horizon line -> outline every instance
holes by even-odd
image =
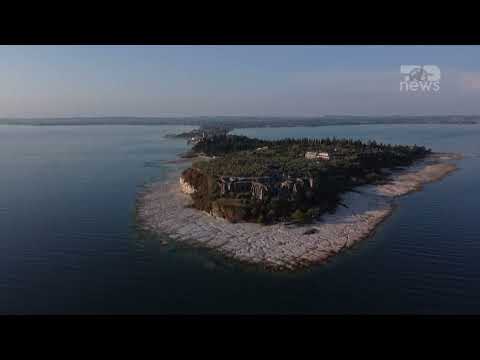
[[[389,117],[480,117],[480,114],[447,114],[443,115],[435,114],[388,114],[380,115],[358,114],[327,114],[325,115],[184,115],[186,116],[178,115],[141,116],[134,115],[130,116],[122,115],[109,115],[93,116],[89,115],[71,116],[44,116],[22,117],[0,117],[0,121],[7,120],[55,120],[78,119],[184,119],[207,118],[238,118],[269,119],[273,118],[278,119],[314,119],[321,118],[344,117],[366,117],[370,118]]]

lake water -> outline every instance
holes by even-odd
[[[176,165],[167,165],[160,161],[173,159],[187,147],[184,141],[164,138],[165,133],[185,131],[189,127],[153,126],[5,126],[0,126],[0,313],[343,313],[480,313],[480,228],[477,223],[480,200],[480,125],[392,125],[330,126],[314,128],[270,128],[238,130],[234,132],[262,138],[299,137],[350,137],[396,143],[427,145],[435,151],[462,152],[466,158],[458,163],[461,169],[439,182],[428,185],[424,190],[399,199],[397,209],[378,229],[374,235],[326,264],[296,273],[270,273],[232,264],[206,251],[162,245],[161,239],[139,234],[135,227],[135,199],[143,184],[164,178]]]

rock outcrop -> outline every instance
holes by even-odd
[[[193,185],[190,184],[181,176],[179,181],[180,185],[180,190],[184,193],[190,195],[194,193],[195,193],[196,190]]]

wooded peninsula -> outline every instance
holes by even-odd
[[[353,190],[357,186],[369,184],[381,184],[386,181],[392,170],[408,166],[431,153],[430,149],[420,146],[382,144],[374,141],[363,142],[358,140],[329,138],[319,139],[286,139],[271,141],[240,136],[215,133],[211,136],[202,136],[196,139],[188,156],[205,155],[209,160],[194,161],[182,174],[180,180],[182,191],[190,195],[195,208],[226,219],[231,222],[255,222],[263,224],[282,222],[307,223],[319,218],[326,212],[332,213],[340,204],[341,194]]]

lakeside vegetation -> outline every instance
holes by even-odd
[[[178,138],[187,139],[189,142],[194,144],[203,139],[207,137],[216,136],[223,136],[227,135],[229,131],[234,129],[224,126],[202,126],[202,127],[185,132],[177,134],[167,134],[166,137],[169,138]]]
[[[386,180],[389,169],[411,165],[415,161],[426,156],[431,151],[422,146],[393,145],[378,143],[374,141],[362,142],[358,140],[329,138],[321,139],[286,139],[271,141],[249,138],[245,136],[226,135],[206,137],[194,145],[191,152],[214,157],[212,160],[196,162],[182,174],[184,180],[195,188],[192,198],[194,207],[226,218],[231,221],[253,221],[266,224],[281,221],[307,222],[320,216],[327,211],[333,211],[339,203],[340,194],[360,185],[378,183]],[[324,154],[328,159],[306,158],[307,153]]]

